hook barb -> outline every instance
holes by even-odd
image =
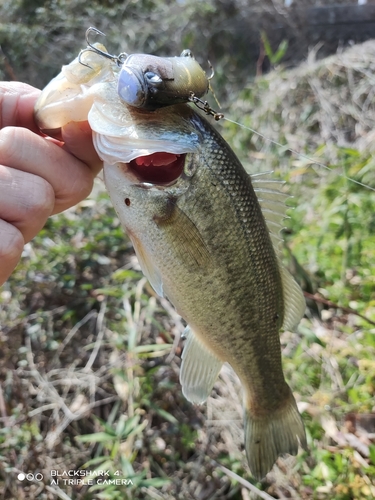
[[[82,55],[86,52],[93,52],[98,54],[106,58],[110,59],[114,62],[120,67],[124,61],[128,57],[127,53],[123,52],[118,55],[112,55],[107,52],[100,49],[91,43],[89,38],[91,33],[93,33],[96,35],[107,36],[102,32],[94,27],[89,27],[86,31],[85,37],[87,44],[87,48],[82,50],[79,54],[78,61],[83,65],[90,68],[92,67],[82,61]]]
[[[211,71],[211,73],[209,77],[207,77],[208,82],[209,81],[212,80],[215,74],[215,71],[213,66],[210,61],[211,60],[207,60],[209,68]]]

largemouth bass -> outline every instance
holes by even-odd
[[[62,73],[47,86],[36,105],[35,117],[40,128],[54,135],[68,122],[88,120],[92,129],[95,148],[104,162],[105,183],[119,218],[130,237],[143,271],[157,293],[168,298],[187,323],[180,375],[183,393],[192,403],[202,403],[207,399],[224,362],[229,362],[242,383],[244,395],[245,448],[251,472],[257,479],[263,478],[271,469],[278,456],[287,453],[296,455],[299,444],[306,448],[305,431],[294,397],[283,376],[279,333],[281,329],[292,329],[304,314],[305,302],[300,288],[282,265],[278,253],[278,233],[284,213],[284,194],[278,190],[276,182],[260,176],[249,176],[229,146],[208,121],[187,104],[178,104],[155,106],[153,111],[129,105],[118,90],[120,68],[110,59],[91,49],[62,69]],[[97,45],[102,53],[105,47]]]

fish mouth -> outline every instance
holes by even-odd
[[[165,152],[157,152],[146,156],[139,156],[127,163],[127,166],[131,173],[135,175],[140,182],[160,186],[170,185],[177,181],[183,172],[185,162],[186,154],[177,154]]]

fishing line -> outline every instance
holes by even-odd
[[[252,132],[266,141],[285,149],[298,157],[305,159],[329,171],[334,171],[334,169],[329,167],[323,163],[319,162],[312,158],[289,147],[285,144],[282,144],[274,140],[267,137],[263,134],[250,127],[244,125],[238,122],[228,118],[224,115],[223,119],[234,124],[239,126]],[[358,185],[367,189],[375,192],[375,188],[365,184],[353,178],[343,175],[346,179]]]

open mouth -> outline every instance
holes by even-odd
[[[163,185],[172,183],[178,179],[183,172],[186,154],[177,154],[162,152],[157,152],[150,155],[137,157],[128,163],[128,167],[141,181],[157,185]]]

